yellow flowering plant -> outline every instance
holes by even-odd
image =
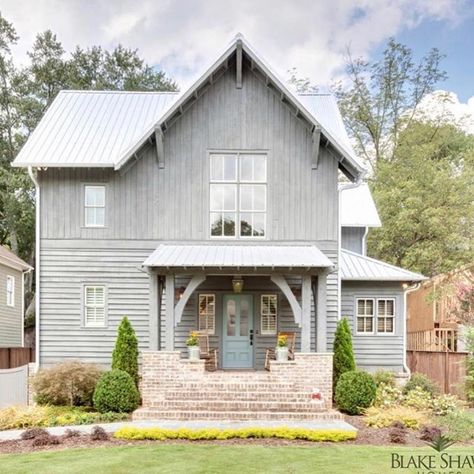
[[[288,345],[288,337],[285,335],[279,335],[278,338],[277,343],[277,347],[287,347]]]
[[[194,331],[193,331],[191,332],[190,332],[189,336],[186,342],[187,347],[192,346],[198,346],[199,344],[198,333]]]

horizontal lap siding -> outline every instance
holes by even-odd
[[[0,347],[20,347],[22,344],[23,323],[22,312],[22,272],[2,265],[0,263]],[[11,276],[15,278],[14,301],[14,307],[7,306],[7,276]]]
[[[392,283],[342,282],[341,315],[348,318],[352,330],[354,351],[357,365],[362,368],[370,370],[383,369],[398,371],[403,370],[403,331],[404,305],[403,291],[400,283]],[[395,298],[396,317],[395,322],[395,335],[378,334],[372,335],[357,335],[355,329],[355,304],[357,298]]]

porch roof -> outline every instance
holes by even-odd
[[[293,246],[283,245],[225,245],[221,244],[211,245],[174,245],[162,244],[144,261],[143,266],[147,267],[174,268],[261,268],[325,268],[332,267],[333,263],[314,245],[297,245]]]

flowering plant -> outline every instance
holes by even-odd
[[[199,344],[198,333],[194,331],[192,332],[190,332],[189,336],[186,342],[186,345],[189,346],[198,346]]]
[[[277,343],[277,347],[287,347],[288,345],[288,337],[285,335],[279,335],[278,338]]]

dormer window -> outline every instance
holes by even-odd
[[[210,235],[214,238],[264,238],[266,234],[266,219],[267,167],[265,154],[233,153],[226,154],[210,154]]]

